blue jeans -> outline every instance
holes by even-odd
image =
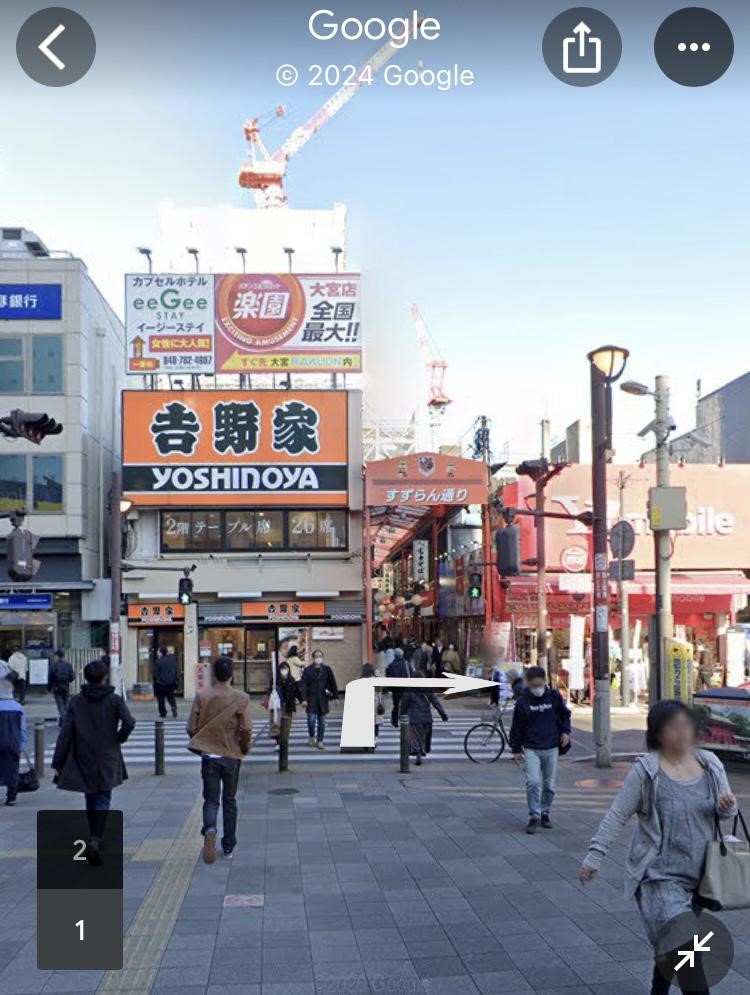
[[[530,818],[538,818],[543,814],[549,813],[555,794],[555,784],[558,755],[558,748],[554,747],[550,749],[535,749],[524,747],[524,769],[526,780],[527,799]]]
[[[111,802],[111,790],[85,793],[86,811],[92,839],[103,840],[107,817]]]
[[[316,738],[317,742],[323,742],[325,731],[325,714],[307,711],[307,717],[308,735],[312,738]],[[317,736],[316,733],[316,726],[317,728]]]
[[[203,787],[203,836],[209,831],[216,832],[219,806],[221,803],[223,832],[221,843],[225,853],[231,853],[236,845],[237,807],[236,796],[239,780],[241,761],[234,758],[202,756],[201,768]]]

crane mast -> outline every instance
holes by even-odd
[[[434,452],[438,451],[440,430],[444,414],[447,407],[452,401],[446,394],[444,388],[444,382],[447,365],[446,361],[435,356],[430,341],[426,326],[418,307],[415,303],[411,308],[411,313],[416,329],[418,342],[425,366],[428,373],[428,398],[427,402],[431,441],[431,448]]]

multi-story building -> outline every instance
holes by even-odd
[[[48,437],[38,446],[24,440],[0,439],[0,511],[6,514],[22,506],[28,511],[24,525],[40,538],[35,555],[42,564],[31,582],[15,584],[0,567],[0,656],[5,657],[11,644],[24,646],[29,654],[49,652],[55,646],[73,647],[106,646],[109,597],[107,544],[108,498],[112,472],[120,453],[118,394],[123,382],[124,327],[94,284],[83,261],[67,253],[51,253],[32,231],[4,226],[0,231],[0,412],[4,415],[14,409],[45,412],[65,426],[61,435]]]

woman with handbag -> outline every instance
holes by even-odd
[[[716,819],[732,817],[737,813],[737,802],[730,789],[723,764],[713,753],[698,749],[696,723],[692,711],[681,701],[663,700],[653,706],[648,714],[646,740],[649,753],[637,758],[618,794],[594,835],[579,872],[580,881],[585,884],[595,877],[604,857],[620,831],[634,814],[638,819],[626,861],[625,897],[636,899],[648,937],[658,955],[653,972],[651,995],[667,995],[671,979],[662,973],[658,964],[671,963],[669,953],[657,948],[667,926],[678,916],[692,910],[703,871],[707,847],[714,837]],[[709,988],[693,989],[694,995],[703,995]]]
[[[6,797],[5,804],[9,806],[15,805],[18,788],[20,759],[22,754],[27,748],[27,725],[24,707],[14,699],[13,689],[16,672],[4,661],[0,660],[0,783],[6,787]]]

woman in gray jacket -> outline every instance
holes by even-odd
[[[721,762],[713,753],[697,749],[695,719],[690,709],[680,701],[664,700],[651,707],[647,721],[646,743],[650,752],[636,759],[621,789],[594,835],[580,870],[580,881],[585,884],[594,878],[607,851],[631,816],[637,815],[638,819],[627,856],[625,892],[627,898],[635,897],[649,938],[656,951],[665,927],[676,917],[691,910],[694,896],[701,878],[707,843],[713,838],[716,817],[727,818],[737,814],[737,804]],[[670,981],[655,964],[650,995],[667,995]],[[666,952],[658,950],[660,965]]]

